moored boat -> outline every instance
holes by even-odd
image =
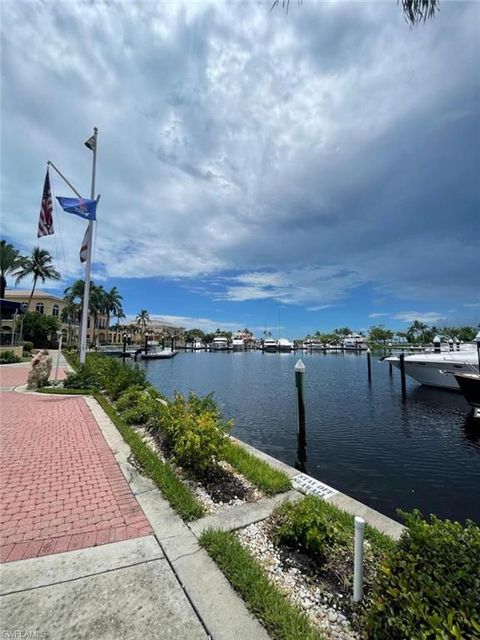
[[[213,343],[213,350],[218,351],[224,351],[229,349],[228,340],[226,337],[220,336],[218,336],[214,338]]]
[[[285,353],[289,353],[292,351],[293,347],[293,343],[287,339],[285,338],[280,338],[277,343],[277,348],[279,352]]]
[[[238,333],[233,336],[232,341],[232,347],[233,351],[245,351],[246,347],[246,343],[244,337],[240,334]]]
[[[465,398],[470,405],[476,409],[480,409],[480,377],[479,373],[467,372],[465,373],[454,373],[454,376]]]
[[[265,352],[272,353],[276,353],[278,349],[278,341],[274,339],[268,338],[270,339],[264,339],[262,345],[262,350]]]
[[[365,341],[365,337],[358,334],[351,334],[347,336],[342,340],[342,347],[346,350],[352,350],[356,351],[365,350],[369,347],[368,346]]]
[[[472,349],[458,352],[428,352],[409,355],[404,358],[405,373],[420,383],[429,386],[458,390],[460,389],[459,385],[455,377],[455,373],[478,373],[478,358],[476,350]],[[396,356],[390,356],[383,360],[392,364],[399,369],[400,366],[400,358]],[[445,375],[446,372],[454,375]]]

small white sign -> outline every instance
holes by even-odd
[[[308,495],[315,495],[324,499],[332,496],[338,492],[331,487],[305,474],[297,474],[292,480],[292,486],[297,490]]]

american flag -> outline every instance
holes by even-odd
[[[89,227],[87,226],[81,246],[79,255],[81,263],[85,263],[87,259],[88,244],[89,232]]]
[[[44,185],[40,211],[37,237],[40,237],[54,234],[53,219],[52,215],[53,213],[53,204],[50,183],[48,168],[47,170]]]

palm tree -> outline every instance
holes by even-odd
[[[151,320],[150,319],[149,313],[146,309],[142,309],[136,317],[136,324],[140,326],[145,333],[147,325]]]
[[[92,283],[90,288],[89,303],[89,312],[93,317],[93,323],[92,340],[94,344],[96,341],[95,336],[96,336],[95,332],[98,327],[98,315],[105,312],[105,291],[101,285],[96,285]]]
[[[26,277],[33,276],[33,284],[31,293],[27,305],[27,311],[29,310],[31,301],[39,278],[43,284],[47,280],[61,280],[60,273],[52,266],[52,257],[49,252],[38,247],[33,247],[31,256],[22,258],[19,266],[15,273],[16,277],[16,284]]]
[[[422,342],[426,341],[425,340],[425,331],[429,328],[427,324],[420,322],[422,321],[415,320],[412,324],[407,331],[408,336],[409,334],[409,339],[414,338],[410,341],[415,341],[418,336],[422,335]]]
[[[437,10],[439,10],[439,0],[397,0],[397,4],[401,3],[405,18],[406,21],[412,26],[425,21],[434,17]],[[287,14],[290,6],[290,0],[273,0],[272,9],[281,5],[282,7]],[[297,0],[298,4],[302,4],[302,0]]]
[[[120,312],[124,318],[121,302],[123,299],[118,290],[116,286],[113,286],[109,291],[104,293],[104,311],[107,317],[106,330],[107,336],[109,335],[110,321],[110,316],[111,314],[118,319]]]
[[[68,325],[67,336],[67,343],[69,347],[71,346],[72,336],[72,325],[77,324],[81,313],[81,306],[73,301],[65,298],[66,304],[61,313],[62,322],[66,323]]]
[[[6,286],[6,276],[10,273],[14,273],[15,271],[20,265],[23,258],[15,247],[11,244],[6,242],[6,240],[0,240],[0,298],[4,299]]]

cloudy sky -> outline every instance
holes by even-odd
[[[147,307],[151,314],[204,328],[277,327],[289,337],[345,325],[362,330],[379,323],[401,328],[415,318],[437,324],[480,322],[480,177],[480,2],[444,2],[436,19],[411,30],[395,0],[380,2],[293,2],[288,15],[264,2],[72,2],[2,0],[2,92],[1,123],[2,235],[26,252],[35,245],[39,206],[47,160],[52,160],[87,198],[90,191],[91,152],[82,145],[96,125],[99,129],[97,191],[101,194],[94,248],[94,280],[106,287],[119,286],[128,315]],[[51,252],[64,278],[58,291],[83,274],[77,255],[85,222],[55,209],[56,234],[37,243]],[[54,195],[72,195],[58,177],[51,174]]]

